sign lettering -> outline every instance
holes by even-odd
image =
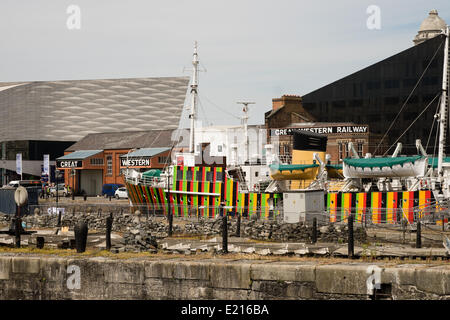
[[[296,128],[274,129],[271,130],[271,136],[278,136],[291,135],[295,132],[302,131],[308,131],[320,134],[325,134],[323,135],[331,134],[354,133],[369,133],[368,126],[329,126],[327,127],[323,127],[301,128]]]
[[[150,166],[150,158],[140,158],[136,159],[130,158],[132,159],[128,159],[124,158],[126,159],[121,159],[121,166],[124,167],[141,167]]]

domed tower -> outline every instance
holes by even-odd
[[[446,28],[446,23],[443,19],[438,16],[437,10],[431,10],[428,16],[422,23],[418,32],[413,41],[415,45],[419,44],[440,34],[442,30]]]

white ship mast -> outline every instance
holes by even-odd
[[[243,111],[244,114],[242,118],[242,123],[244,127],[244,144],[245,148],[244,153],[244,163],[245,163],[250,160],[249,153],[249,148],[248,129],[248,117],[249,119],[248,112],[248,105],[251,104],[255,104],[255,102],[236,102],[239,104],[244,104]]]
[[[446,36],[445,42],[443,71],[442,90],[441,102],[439,115],[440,125],[439,139],[438,160],[438,173],[439,181],[442,182],[443,180],[443,167],[444,149],[446,142],[446,137],[448,121],[448,106],[447,102],[448,92],[447,94],[448,79],[449,73],[448,75],[449,43],[449,27],[447,26],[443,34]]]
[[[196,40],[194,45],[193,62],[192,60],[193,68],[193,73],[191,85],[190,84],[191,90],[191,101],[189,119],[190,117],[190,135],[189,152],[194,154],[195,148],[194,133],[195,129],[196,111],[197,98],[198,90],[197,92],[198,86],[198,65],[199,63],[197,51],[197,42]]]

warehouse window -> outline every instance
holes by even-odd
[[[112,166],[113,168],[112,157],[113,156],[109,155],[106,157],[107,163],[107,175],[112,175],[113,171]]]
[[[90,164],[92,165],[96,165],[101,166],[104,164],[103,158],[91,158],[90,160]]]

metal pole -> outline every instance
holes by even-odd
[[[224,253],[228,253],[228,233],[227,214],[224,208],[223,209],[223,205],[221,205],[222,217],[222,252]]]
[[[74,193],[75,195],[75,188],[74,190],[75,182],[75,176],[74,172],[71,171],[74,169],[71,169],[70,173],[72,177],[72,200],[76,199],[75,198]]]
[[[421,248],[421,225],[420,221],[417,222],[416,239],[416,248]]]
[[[173,225],[173,217],[171,208],[170,195],[170,190],[169,175],[167,175],[167,190],[168,214],[168,219],[169,225],[168,236],[171,237],[173,233],[173,229],[172,231]]]
[[[449,36],[449,30],[446,25],[445,32],[445,43],[444,52],[443,67],[442,90],[441,103],[440,107],[439,116],[440,125],[439,130],[439,136],[438,159],[438,178],[440,183],[444,182],[443,181],[443,166],[446,141],[447,125],[448,118],[447,101],[447,84],[448,74]]]
[[[351,213],[348,217],[348,257],[349,259],[353,259],[354,257],[354,243],[353,224],[353,216]]]
[[[236,235],[236,237],[240,237],[241,231],[240,232],[241,226],[241,217],[240,213],[236,211],[237,217]]]

